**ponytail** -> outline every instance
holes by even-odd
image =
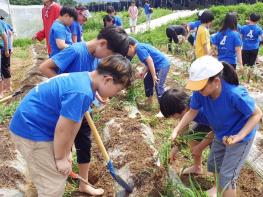
[[[236,72],[234,68],[229,64],[225,62],[222,62],[223,67],[224,67],[222,71],[218,74],[214,76],[209,78],[209,81],[213,81],[215,77],[219,77],[220,79],[224,79],[227,83],[238,86],[239,84],[239,80]]]

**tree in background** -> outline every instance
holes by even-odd
[[[73,0],[61,0],[59,1],[61,5],[72,6],[76,6],[77,4],[77,2]]]
[[[42,5],[42,0],[10,0],[10,4],[17,5]]]

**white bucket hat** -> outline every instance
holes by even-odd
[[[186,89],[192,90],[194,91],[198,91],[204,88],[207,83],[209,78],[216,75],[222,71],[224,67],[223,66],[221,62],[220,62],[215,58],[211,56],[206,55],[199,58],[194,61],[189,69],[189,79],[186,85]]]

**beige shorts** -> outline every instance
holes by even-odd
[[[38,193],[38,197],[59,197],[63,196],[65,185],[67,178],[58,172],[56,167],[53,150],[53,142],[37,142],[25,139],[16,135],[11,133],[12,140],[13,140],[18,150],[22,155],[27,163],[30,177],[36,188]]]
[[[138,25],[137,24],[137,18],[135,19],[129,18],[129,23],[131,27]]]

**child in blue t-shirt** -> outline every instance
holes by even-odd
[[[262,117],[262,113],[258,106],[245,88],[239,85],[238,77],[232,66],[225,62],[221,63],[216,59],[211,56],[203,56],[193,62],[189,70],[189,80],[187,83],[186,88],[194,91],[190,104],[190,109],[184,116],[172,133],[172,139],[174,140],[184,127],[194,120],[200,110],[202,110],[215,135],[208,161],[208,171],[218,174],[220,191],[223,191],[223,196],[236,196],[236,181],[251,147],[256,131],[258,123]],[[215,196],[217,193],[215,185],[214,187],[207,191],[209,196]]]
[[[203,174],[202,165],[202,153],[205,148],[212,143],[214,136],[212,130],[209,126],[209,122],[201,110],[200,109],[198,114],[193,121],[196,123],[191,130],[195,133],[200,132],[200,136],[204,139],[198,139],[190,141],[189,143],[193,157],[194,162],[193,166],[191,166],[183,170],[182,174]],[[177,119],[181,119],[184,115],[184,114],[188,112],[191,98],[183,90],[177,89],[170,89],[166,90],[160,99],[160,109],[163,115],[167,118],[171,117]],[[176,159],[177,148],[173,147],[170,153],[170,162],[172,162]]]
[[[8,49],[5,49],[5,47],[2,47],[1,50],[1,54],[0,59],[1,57],[0,64],[1,64],[0,66],[1,72],[0,70],[1,75],[0,77],[2,80],[3,85],[2,92],[0,91],[0,96],[1,94],[1,93],[7,91],[12,91],[11,84],[11,71],[10,67],[11,61],[12,48],[13,42],[13,29],[9,24],[4,21],[4,17],[0,17],[1,21],[1,23],[3,23],[4,28],[7,38],[8,45]],[[3,46],[4,44],[2,40],[0,42],[2,41],[2,43],[0,43],[0,46]],[[6,54],[6,50],[9,50],[7,51],[9,55],[7,57]]]
[[[212,49],[213,51],[217,50],[217,54],[219,62],[220,61],[224,61],[230,64],[236,69],[237,61],[241,69],[243,69],[241,50],[242,43],[240,35],[238,31],[237,30],[237,19],[236,14],[231,13],[227,13],[225,17],[222,27],[219,32],[214,35],[213,38],[211,35]]]
[[[51,48],[51,57],[58,53],[60,51],[72,44],[72,36],[70,28],[69,28],[72,24],[75,19],[76,22],[77,18],[77,13],[75,9],[68,7],[63,7],[60,11],[60,15],[58,19],[53,23],[51,28],[50,31],[49,40]]]
[[[145,0],[144,8],[144,12],[146,16],[146,25],[149,30],[150,27],[151,18],[152,10],[153,10],[150,5],[148,0]]]
[[[67,73],[88,71],[90,72],[95,70],[100,60],[99,59],[115,53],[119,53],[126,57],[129,45],[129,38],[125,31],[121,28],[113,27],[109,27],[101,30],[96,39],[94,39],[88,42],[80,42],[76,43],[60,52],[51,58],[42,63],[39,68],[42,73],[49,78],[58,75],[56,74]],[[91,157],[91,149],[90,130],[89,126],[84,119],[83,122],[77,136],[76,135],[75,145],[77,152],[77,160],[80,174],[84,179],[88,180],[88,173],[89,165]],[[79,190],[82,192],[88,193],[92,195],[101,195],[104,190],[92,188],[84,183],[80,183]],[[100,96],[96,95],[99,101],[105,103],[105,100],[102,100]]]
[[[259,47],[260,41],[260,37],[263,38],[263,33],[262,28],[257,25],[257,24],[260,19],[260,15],[256,14],[257,13],[252,13],[249,18],[248,24],[241,27],[240,32],[243,41],[242,58],[243,64],[251,67],[256,64],[255,63],[257,58]]]
[[[106,11],[108,14],[109,15],[114,18],[113,24],[118,27],[122,27],[123,25],[122,18],[121,20],[120,16],[118,16],[113,6],[108,6]]]
[[[140,77],[145,79],[144,80],[145,94],[146,94],[147,100],[146,102],[147,108],[151,108],[153,101],[153,88],[155,87],[157,95],[158,101],[164,92],[164,86],[166,78],[170,68],[170,63],[167,57],[157,49],[152,46],[153,45],[142,43],[136,42],[132,39],[130,39],[129,51],[128,52],[128,57],[133,57],[137,54],[139,60],[145,64],[146,68],[144,72],[140,73]],[[161,113],[159,113],[158,116],[161,116]]]
[[[104,97],[111,97],[117,94],[117,93],[131,84],[132,74],[132,67],[129,60],[120,55],[113,55],[106,58],[101,61],[96,70],[90,73],[86,72],[71,73],[63,74],[48,80],[40,84],[30,91],[24,98],[18,107],[10,123],[10,129],[12,138],[28,165],[31,179],[36,187],[39,196],[63,196],[65,184],[68,176],[72,169],[71,149],[82,122],[84,114],[87,111],[95,97],[95,93],[97,92]]]

